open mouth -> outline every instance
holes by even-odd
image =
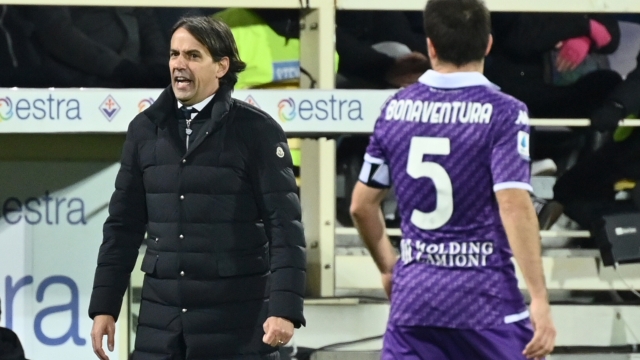
[[[174,78],[174,80],[175,84],[178,89],[185,89],[189,87],[192,83],[192,81],[186,77],[180,76],[178,76]]]

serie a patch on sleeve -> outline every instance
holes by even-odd
[[[524,131],[518,131],[517,136],[517,150],[519,154],[523,159],[528,160],[530,159],[530,144],[529,133],[528,133]]]

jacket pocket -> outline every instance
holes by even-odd
[[[155,272],[156,265],[159,255],[157,252],[148,249],[145,254],[143,258],[141,266],[141,270],[145,273],[151,275]]]
[[[242,276],[267,273],[269,269],[269,262],[266,256],[262,255],[251,255],[253,256],[231,257],[222,257],[217,260],[219,277],[223,277]]]

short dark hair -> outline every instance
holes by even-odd
[[[429,0],[424,11],[424,28],[426,36],[430,39],[437,52],[438,58],[444,62],[459,66],[474,62],[480,61],[484,59],[491,32],[491,23],[490,12],[482,0]]]
[[[226,85],[233,88],[238,80],[238,74],[246,69],[246,64],[240,58],[236,43],[232,33],[228,25],[220,20],[209,17],[198,16],[192,17],[183,17],[175,24],[172,30],[172,35],[178,29],[183,28],[189,32],[193,37],[207,48],[214,61],[219,62],[224,57],[229,57],[229,70],[220,80],[220,86]]]

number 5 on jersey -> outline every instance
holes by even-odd
[[[417,227],[424,230],[431,230],[439,228],[447,223],[453,214],[453,192],[451,180],[447,172],[440,164],[423,160],[424,155],[450,155],[450,139],[446,138],[424,137],[412,137],[407,164],[407,173],[415,179],[426,177],[432,179],[436,192],[436,208],[430,212],[423,212],[417,209],[413,210],[410,219],[411,223]]]

